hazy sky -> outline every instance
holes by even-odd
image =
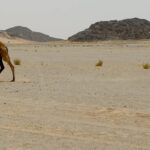
[[[29,27],[32,30],[42,32],[51,36],[63,38],[66,38],[77,32],[89,27],[93,23],[104,20],[118,19],[122,19],[136,17],[142,18],[150,20],[150,0],[0,0],[0,29],[6,29],[18,25]]]

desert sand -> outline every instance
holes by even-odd
[[[150,41],[108,41],[106,42],[84,43],[56,42],[44,43],[8,43],[9,52],[12,60],[18,57],[21,61],[21,65],[15,66],[16,70],[16,82],[12,83],[8,81],[12,78],[9,66],[5,63],[5,69],[0,76],[0,150],[150,150],[150,69],[146,70],[142,68],[142,63],[150,63]],[[103,60],[103,67],[98,67],[94,66],[99,60]]]

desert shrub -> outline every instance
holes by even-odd
[[[149,63],[145,63],[144,65],[143,63],[143,68],[146,69],[150,69],[150,64]]]
[[[103,65],[103,61],[101,60],[99,60],[96,64],[97,67],[101,67]]]
[[[21,60],[17,58],[18,59],[14,59],[14,64],[17,65],[21,65]]]

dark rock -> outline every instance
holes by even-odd
[[[92,24],[89,28],[74,35],[68,38],[68,40],[73,41],[88,41],[107,40],[114,40],[121,39],[119,40],[136,39],[150,39],[150,21],[144,20],[146,19],[133,18],[132,19],[128,19],[117,21],[118,20],[104,21],[98,22],[94,24]]]

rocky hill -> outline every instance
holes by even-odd
[[[107,40],[113,40],[118,39],[122,40],[133,39],[150,39],[150,21],[143,19],[135,18],[131,18],[133,19],[128,19],[117,21],[118,20],[104,21],[98,22],[94,24],[92,24],[89,28],[74,35],[68,38],[68,40],[73,41],[88,41]]]
[[[35,32],[31,30],[26,27],[18,26],[14,26],[16,27],[13,27],[3,31],[0,31],[0,35],[1,37],[4,36],[6,38],[19,38],[31,41],[44,42],[52,41],[61,40],[53,37],[48,36],[50,35],[46,35],[44,34],[39,32]]]

